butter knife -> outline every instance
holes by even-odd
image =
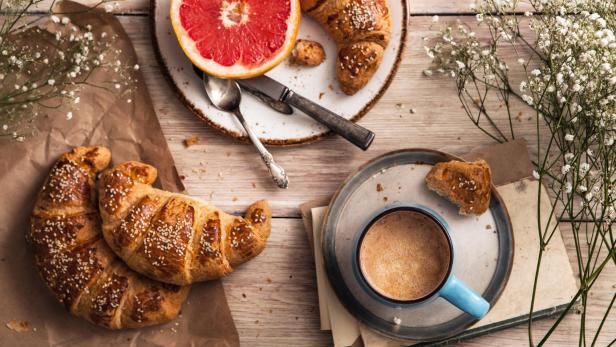
[[[248,92],[273,109],[278,112],[284,114],[289,115],[293,114],[293,108],[286,103],[275,99],[268,95],[248,85],[243,84],[241,80],[236,80],[242,89]],[[203,73],[197,66],[193,65],[193,69],[196,75],[201,79],[203,78]]]
[[[367,150],[376,136],[373,132],[334,113],[302,96],[271,78],[264,75],[238,81],[241,86],[247,86],[260,91],[275,99],[290,105],[302,111],[309,116],[327,127],[334,132],[343,137],[355,145],[363,150]]]

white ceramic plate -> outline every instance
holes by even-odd
[[[340,90],[335,74],[336,45],[326,32],[314,21],[306,15],[302,15],[298,38],[315,40],[321,43],[325,49],[327,58],[323,64],[312,68],[291,66],[287,60],[266,74],[305,97],[348,119],[357,121],[371,108],[386,90],[396,71],[403,51],[406,38],[408,13],[407,0],[389,0],[389,4],[392,22],[392,36],[379,68],[368,84],[353,96],[347,96]],[[211,126],[234,138],[245,139],[245,133],[234,116],[214,108],[205,97],[201,81],[194,73],[190,62],[183,53],[177,41],[170,22],[169,13],[169,0],[151,0],[153,38],[160,62],[181,99],[194,114]],[[244,94],[241,108],[245,117],[265,144],[282,145],[305,143],[313,141],[328,133],[328,129],[297,110],[290,116],[277,113],[250,95]]]

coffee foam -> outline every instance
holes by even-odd
[[[408,301],[420,299],[433,292],[443,281],[448,272],[451,255],[448,240],[441,228],[434,220],[420,212],[408,210],[399,210],[384,215],[372,224],[364,236],[359,249],[359,259],[361,272],[366,280],[373,289],[385,297],[400,301]]]

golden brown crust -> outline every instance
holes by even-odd
[[[151,187],[155,177],[149,174],[157,172],[154,168],[146,164],[135,162],[129,162],[120,165],[104,173],[101,177],[101,187],[99,203],[103,222],[103,234],[110,246],[132,269],[158,281],[180,285],[218,278],[230,273],[234,267],[258,255],[264,248],[271,229],[271,212],[266,201],[259,201],[249,207],[245,218],[230,215],[205,202],[180,194],[175,194]],[[146,180],[135,179],[135,172],[145,173]]]
[[[308,66],[318,66],[324,61],[326,57],[325,52],[321,44],[315,41],[300,39],[296,41],[295,46],[292,52],[290,61],[292,64]]]
[[[54,294],[72,314],[86,319],[95,324],[114,329],[145,326],[167,322],[177,315],[188,292],[188,287],[177,287],[175,292],[167,290],[168,285],[153,281],[128,269],[109,248],[102,238],[100,219],[97,209],[95,189],[96,175],[110,163],[110,151],[103,147],[78,147],[63,155],[53,167],[37,199],[32,214],[30,231],[26,235],[33,248],[37,267],[43,279]],[[157,310],[152,310],[140,321],[122,318],[128,310],[143,310],[143,306],[131,299],[145,285],[160,293],[161,304]]]
[[[341,85],[341,89],[347,94],[351,95],[365,86],[376,71],[381,62],[383,55],[383,47],[375,42],[365,41],[354,43],[348,45],[344,45],[340,47],[336,68],[336,74]]]
[[[449,162],[437,163],[431,170],[426,177],[426,183],[430,189],[447,198],[460,207],[459,213],[463,215],[468,214],[474,214],[478,215],[484,213],[489,207],[491,192],[491,171],[489,165],[484,160],[468,163],[454,160]]]
[[[352,95],[367,84],[376,71],[382,59],[383,53],[389,42],[391,34],[391,20],[387,0],[325,0],[321,1],[309,0],[302,0],[302,8],[326,29],[336,42],[338,46],[338,54],[336,66],[337,74],[342,90],[347,94]]]

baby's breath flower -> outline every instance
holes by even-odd
[[[68,113],[67,111],[66,118],[67,120],[71,120],[73,118],[73,114],[70,110]]]
[[[570,134],[566,134],[564,137],[565,141],[572,142],[574,139],[574,135]]]
[[[564,164],[566,165],[563,165],[561,169],[561,173],[564,175],[568,173],[570,171],[571,167],[569,164]]]
[[[540,178],[540,174],[535,170],[533,170],[532,174],[535,179],[539,180]]]

